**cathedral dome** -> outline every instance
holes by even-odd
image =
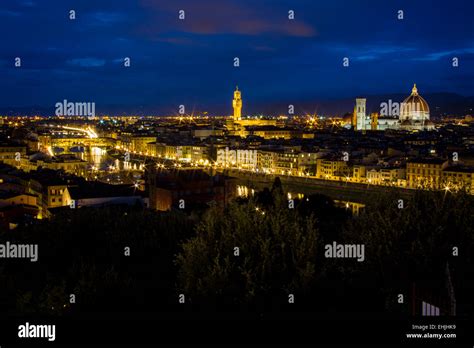
[[[428,104],[425,99],[418,94],[418,90],[415,83],[411,95],[405,99],[401,105],[400,120],[415,120],[424,121],[429,119],[429,112],[430,112]]]

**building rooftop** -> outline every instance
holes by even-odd
[[[442,164],[446,162],[447,161],[446,159],[438,158],[432,158],[428,157],[426,158],[416,158],[410,159],[406,162],[408,163],[412,163],[429,164]]]
[[[200,186],[216,186],[223,185],[225,181],[231,179],[231,178],[225,175],[218,175],[212,176],[208,174],[201,170],[178,170],[176,171],[162,171],[156,172],[156,187],[162,188],[173,189],[186,189],[187,187]]]
[[[72,199],[76,200],[83,199],[111,197],[119,197],[142,196],[143,192],[139,190],[132,185],[115,185],[107,184],[99,182],[84,182],[77,186],[69,187],[68,190],[70,195]]]
[[[454,165],[447,167],[442,171],[448,172],[452,172],[467,173],[474,173],[474,167],[465,166],[461,165]]]

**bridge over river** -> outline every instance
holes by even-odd
[[[342,181],[328,180],[318,179],[309,177],[283,176],[279,176],[284,190],[296,194],[300,193],[305,195],[314,194],[323,194],[335,200],[343,202],[355,202],[365,204],[369,202],[374,195],[391,192],[395,192],[400,195],[401,199],[407,198],[415,192],[414,190],[399,187],[372,185]],[[237,185],[247,186],[250,189],[260,190],[266,187],[271,187],[276,176],[275,175],[259,174],[243,171],[227,169],[219,172],[237,179]]]

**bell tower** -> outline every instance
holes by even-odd
[[[366,99],[364,98],[356,98],[356,130],[365,130],[367,126],[366,123]]]
[[[241,97],[241,93],[238,88],[238,86],[237,86],[235,91],[234,92],[233,106],[234,112],[233,119],[234,121],[241,120],[242,101]]]

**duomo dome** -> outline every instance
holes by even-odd
[[[404,100],[400,106],[400,123],[403,128],[414,130],[416,129],[421,130],[430,129],[434,128],[433,122],[429,121],[430,117],[430,112],[428,104],[425,99],[418,94],[418,90],[415,83],[411,95]]]

